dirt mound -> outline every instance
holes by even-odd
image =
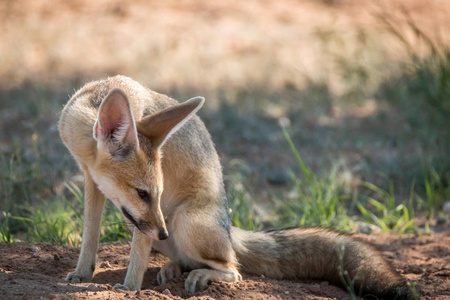
[[[152,253],[149,262],[149,268],[145,276],[142,290],[137,292],[114,289],[114,284],[123,282],[126,274],[130,244],[125,242],[115,242],[100,245],[96,274],[92,283],[70,284],[64,281],[65,276],[75,268],[79,253],[78,248],[47,243],[36,244],[22,243],[0,243],[0,298],[5,299],[170,299],[337,299],[351,299],[345,291],[326,282],[314,282],[275,280],[243,274],[244,280],[236,284],[220,283],[213,283],[205,290],[190,296],[184,291],[183,286],[187,273],[165,285],[156,286],[156,276],[160,267],[169,260],[158,253]],[[450,230],[444,232],[419,236],[407,235],[377,235],[373,236],[357,235],[357,237],[372,244],[381,251],[397,271],[409,280],[415,280],[422,291],[423,299],[450,299]]]

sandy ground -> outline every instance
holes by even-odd
[[[125,241],[101,244],[98,254],[97,270],[92,284],[88,283],[70,284],[64,281],[65,276],[75,268],[79,253],[79,248],[46,243],[32,245],[28,243],[0,244],[0,299],[7,299],[208,299],[352,299],[343,289],[318,281],[313,282],[277,280],[243,274],[243,281],[235,284],[221,283],[213,283],[205,290],[190,296],[184,291],[183,286],[187,273],[162,286],[156,286],[156,276],[160,267],[169,260],[157,252],[150,256],[148,271],[145,276],[142,290],[137,292],[120,290],[112,287],[117,283],[122,283],[126,274],[130,244]],[[450,227],[442,232],[417,236],[411,235],[357,235],[357,237],[373,245],[382,252],[397,271],[408,279],[416,281],[422,292],[422,299],[450,299]]]

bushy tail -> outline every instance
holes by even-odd
[[[369,246],[346,235],[323,228],[292,228],[273,231],[257,232],[247,231],[233,227],[232,232],[233,247],[237,255],[242,271],[251,274],[264,275],[271,278],[282,279],[314,279],[327,280],[334,284],[353,287],[357,295],[366,295],[370,294],[382,299],[413,299],[417,297],[411,294],[406,281],[392,269],[378,252]]]

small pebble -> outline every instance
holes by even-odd
[[[270,184],[275,185],[283,185],[287,184],[290,180],[290,177],[288,173],[284,170],[271,170],[266,173],[266,179]]]
[[[162,294],[167,295],[171,294],[170,290],[169,289],[165,289],[162,293]]]
[[[111,268],[111,266],[109,262],[107,261],[103,262],[100,266],[102,268]]]
[[[86,290],[89,291],[94,292],[101,291],[101,289],[97,286],[94,284],[90,284],[87,288]]]
[[[361,233],[365,234],[378,233],[381,231],[379,227],[375,226],[375,225],[362,222],[358,222],[358,232]]]
[[[436,223],[437,226],[440,226],[445,224],[447,220],[446,218],[442,217],[438,217]]]
[[[31,245],[31,249],[33,252],[32,257],[37,258],[39,258],[40,257],[39,252],[40,252],[40,248],[33,245]]]

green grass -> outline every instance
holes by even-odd
[[[53,242],[62,245],[71,245],[76,246],[80,244],[80,238],[77,229],[79,220],[74,218],[74,213],[66,205],[62,205],[59,203],[55,202],[51,204],[33,212],[29,218],[14,217],[16,220],[23,221],[27,229],[25,237],[27,241],[34,242]]]
[[[423,167],[424,172],[423,187],[425,191],[424,196],[419,195],[421,194],[416,194],[416,198],[419,205],[419,209],[425,212],[428,219],[435,217],[439,212],[439,208],[443,205],[444,201],[450,199],[450,187],[448,184],[448,175],[444,176],[440,174],[433,168],[429,168]]]
[[[349,190],[342,179],[339,169],[335,168],[327,174],[319,176],[315,174],[307,167],[295,146],[286,128],[281,128],[301,171],[301,176],[297,176],[291,171],[292,188],[294,192],[288,199],[277,198],[266,212],[261,212],[248,189],[248,181],[244,175],[250,173],[243,163],[234,162],[234,171],[227,178],[232,225],[245,229],[258,230],[262,228],[263,221],[267,221],[277,228],[296,226],[319,226],[330,227],[345,231],[353,231],[359,220],[376,226],[386,232],[408,233],[417,230],[413,218],[418,207],[429,217],[433,216],[442,203],[442,191],[449,192],[434,170],[423,180],[426,191],[425,200],[415,192],[415,184],[411,184],[409,200],[397,201],[393,183],[389,181],[388,189],[381,188],[369,182],[362,182],[359,186]],[[0,224],[0,242],[11,242],[16,240],[12,234],[11,221],[16,221],[15,227],[22,227],[26,230],[20,234],[20,239],[35,242],[52,242],[77,246],[80,244],[82,231],[82,208],[84,204],[83,190],[73,183],[64,185],[69,192],[69,198],[60,195],[60,199],[30,212],[28,217],[15,216],[3,210],[3,220]],[[123,240],[130,236],[116,208],[108,201],[102,223],[100,242]],[[418,199],[419,206],[414,206],[414,199]],[[356,206],[359,211],[359,215],[354,212]]]
[[[361,185],[376,194],[375,197],[368,196],[365,202],[373,208],[373,212],[365,208],[360,202],[356,202],[359,210],[365,222],[371,223],[375,225],[385,232],[410,233],[415,229],[413,219],[415,210],[413,205],[414,191],[414,185],[412,185],[409,201],[396,201],[393,182],[389,182],[389,186],[388,191],[380,188],[369,182],[365,182]],[[375,199],[377,196],[378,200]]]
[[[388,189],[383,189],[369,182],[364,182],[350,189],[346,189],[345,184],[338,169],[334,169],[326,175],[318,176],[307,167],[292,140],[286,128],[282,126],[282,130],[301,171],[301,177],[291,172],[291,178],[293,185],[293,192],[289,198],[276,197],[270,211],[265,213],[266,221],[270,222],[273,227],[280,228],[295,226],[316,226],[329,227],[344,231],[355,231],[359,221],[374,225],[384,232],[407,233],[422,231],[414,222],[414,217],[418,209],[426,214],[429,220],[442,203],[434,200],[442,194],[443,184],[436,172],[432,172],[433,176],[424,178],[427,200],[423,200],[415,190],[415,182],[411,184],[409,196],[407,200],[398,200],[395,191],[393,182],[388,180]],[[231,217],[234,226],[252,230],[260,229],[262,225],[263,215],[257,213],[248,191],[244,187],[243,180],[240,176],[231,191],[229,197],[233,213]],[[355,211],[355,206],[359,210],[359,215]]]
[[[337,168],[332,169],[329,173],[323,176],[318,176],[309,170],[302,159],[285,127],[281,128],[301,171],[302,177],[296,176],[291,171],[291,178],[294,186],[295,196],[288,199],[279,199],[274,203],[275,219],[274,223],[278,227],[301,226],[312,226],[333,227],[342,230],[348,230],[350,225],[352,224],[351,217],[347,215],[347,207],[344,207],[343,199],[347,197],[344,193],[344,182],[339,177]]]
[[[11,219],[11,214],[4,211],[2,213],[4,218],[2,222],[0,224],[0,242],[4,242],[11,243],[13,240],[9,223],[10,217]]]
[[[449,191],[435,170],[430,169],[423,182],[426,192],[424,198],[415,191],[415,183],[411,185],[409,199],[401,201],[397,200],[393,182],[388,181],[388,189],[383,189],[369,182],[363,182],[358,186],[351,189],[346,188],[339,169],[335,168],[327,174],[318,176],[307,167],[292,140],[286,128],[282,127],[285,138],[297,162],[301,174],[297,175],[291,170],[292,190],[290,198],[282,199],[279,195],[265,212],[257,209],[258,206],[248,188],[248,175],[250,171],[244,163],[234,160],[232,174],[226,177],[228,188],[228,197],[230,204],[231,220],[234,226],[251,230],[263,229],[263,221],[269,222],[276,228],[295,226],[319,226],[330,227],[345,231],[354,231],[356,224],[362,221],[377,226],[381,231],[403,233],[418,231],[413,219],[417,209],[425,213],[429,219],[436,213]],[[7,242],[18,240],[25,240],[33,242],[52,242],[77,246],[80,244],[82,231],[82,210],[84,203],[83,190],[72,182],[64,186],[69,193],[67,197],[60,195],[60,199],[31,212],[28,217],[15,216],[3,210],[3,220],[0,224],[0,241]],[[117,209],[108,201],[102,223],[100,242],[124,240],[130,237]],[[11,220],[16,222],[15,227],[22,227],[26,230],[20,233],[17,239],[12,235]],[[355,214],[355,207],[359,210],[359,214]]]
[[[54,201],[49,204],[34,210],[26,217],[14,216],[3,211],[4,220],[0,224],[0,241],[5,242],[10,242],[23,240],[31,242],[53,242],[62,245],[66,245],[79,246],[81,242],[81,237],[83,230],[82,226],[83,222],[82,211],[84,203],[84,197],[83,192],[75,183],[70,183],[65,186],[72,196],[72,199],[64,198]],[[130,235],[125,225],[122,221],[121,215],[111,202],[107,202],[102,220],[102,225],[100,237],[101,242],[124,240],[128,239]],[[19,231],[16,239],[11,231],[17,231],[17,227],[25,229]],[[17,222],[12,229],[11,224],[11,219]]]

